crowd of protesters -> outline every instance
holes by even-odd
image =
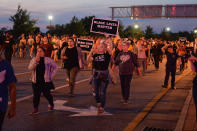
[[[74,96],[75,79],[79,70],[84,68],[88,68],[92,69],[92,75],[91,84],[93,88],[93,92],[98,108],[98,114],[103,114],[106,101],[106,93],[109,83],[117,84],[119,76],[123,104],[128,104],[129,100],[131,81],[134,73],[136,72],[140,75],[145,75],[150,64],[154,64],[156,71],[159,71],[159,65],[165,57],[167,59],[166,65],[165,78],[162,87],[167,89],[168,85],[169,77],[171,74],[171,88],[176,90],[175,83],[175,76],[178,69],[181,74],[187,66],[188,59],[193,62],[194,71],[197,71],[196,63],[197,59],[195,53],[196,48],[195,42],[183,41],[163,41],[159,39],[146,39],[143,37],[139,39],[130,38],[110,37],[107,35],[102,37],[80,36],[79,39],[86,39],[94,41],[93,47],[85,58],[83,51],[77,44],[77,35],[68,36],[70,35],[64,35],[60,36],[48,34],[44,35],[41,34],[31,35],[22,34],[15,42],[11,33],[6,33],[0,40],[1,46],[3,47],[5,59],[11,64],[12,55],[21,59],[28,58],[32,59],[28,67],[32,72],[33,103],[34,110],[33,110],[32,114],[38,114],[38,107],[40,99],[40,95],[42,92],[49,102],[50,106],[49,111],[54,110],[53,97],[50,92],[51,86],[54,86],[52,80],[56,73],[57,69],[57,62],[61,62],[61,67],[65,69],[68,77],[70,90],[69,93],[70,98]],[[195,76],[193,89],[196,91],[196,82],[197,78]],[[194,92],[195,103],[197,106],[197,94]],[[10,83],[15,83],[16,81],[14,75]],[[2,110],[0,109],[0,115],[2,112],[5,114],[6,109]],[[0,72],[3,68],[0,64]],[[1,90],[2,83],[0,83],[0,92]],[[0,93],[0,98],[4,95]]]

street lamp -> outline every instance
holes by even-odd
[[[197,29],[196,30],[195,28],[194,33],[197,34]]]
[[[51,15],[49,15],[48,18],[50,22],[50,27],[51,25],[51,21],[53,20],[53,16]]]
[[[168,32],[172,29],[169,27],[167,27],[166,30]]]
[[[139,27],[139,25],[135,24],[134,27],[136,29],[140,28]]]

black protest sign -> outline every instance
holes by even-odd
[[[90,32],[102,34],[117,35],[118,35],[119,21],[112,20],[108,20],[104,19],[93,18],[92,21]]]
[[[90,51],[93,45],[93,42],[95,41],[82,39],[77,39],[77,43],[78,47],[79,47],[84,51]]]
[[[187,41],[187,38],[185,37],[179,37],[179,41],[183,41],[181,42],[186,41]]]

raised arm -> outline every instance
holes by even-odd
[[[165,46],[161,48],[162,52],[165,53],[165,51],[168,46],[167,43]]]
[[[30,70],[34,70],[36,67],[38,63],[36,61],[35,56],[30,62],[28,68]]]

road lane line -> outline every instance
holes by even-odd
[[[28,74],[32,72],[25,72],[23,73],[18,73],[14,75],[17,76]]]
[[[25,100],[29,99],[33,97],[33,95],[28,95],[30,96],[26,96],[22,98],[17,99],[16,102],[18,102],[16,103],[21,102]],[[90,78],[86,79],[84,79],[76,82],[76,84],[79,84],[90,80]],[[70,85],[66,84],[66,85],[60,86],[56,88],[55,87],[55,91]],[[12,102],[8,102],[9,106],[11,103]]]
[[[157,103],[170,89],[171,88],[164,88],[166,89],[162,89],[162,91],[149,102],[143,110],[139,113],[137,115],[128,125],[124,130],[125,131],[133,131],[144,119],[150,112]],[[188,70],[186,73],[177,78],[178,79],[174,82],[176,83],[187,75],[191,73],[191,70]]]
[[[19,76],[31,73],[31,71],[28,72],[18,73],[15,74],[15,76]],[[80,70],[83,71],[92,71],[90,70]],[[60,67],[58,67],[58,69],[63,69]]]
[[[181,114],[179,117],[179,119],[177,123],[176,127],[174,131],[180,131],[184,130],[184,126],[188,111],[192,97],[192,88],[191,88],[187,97],[185,101],[184,105],[182,109]]]

